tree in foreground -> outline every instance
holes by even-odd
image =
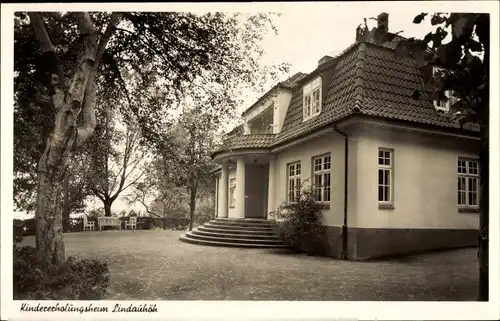
[[[165,149],[169,147],[168,142],[158,146],[156,140],[168,126],[167,111],[196,85],[218,97],[221,104],[208,106],[213,109],[232,110],[239,103],[238,92],[244,84],[257,89],[275,69],[261,68],[260,59],[263,53],[259,46],[264,34],[273,24],[268,14],[230,15],[219,13],[196,14],[163,12],[159,13],[126,12],[120,13],[92,13],[72,12],[64,13],[16,13],[15,28],[16,40],[15,51],[21,55],[15,60],[15,98],[20,99],[27,92],[41,96],[43,104],[34,104],[28,99],[18,106],[18,115],[27,108],[37,108],[38,133],[47,137],[43,148],[33,148],[26,143],[17,146],[32,149],[31,158],[24,169],[15,165],[15,171],[29,170],[36,163],[37,178],[35,215],[37,227],[36,243],[38,258],[56,263],[62,262],[65,256],[61,218],[63,181],[76,148],[80,148],[93,135],[96,124],[103,120],[96,118],[95,107],[97,87],[113,91],[131,100],[122,72],[133,70],[138,74],[136,81],[150,87],[140,95],[148,104],[122,104],[108,107],[117,109],[125,117],[135,118],[139,124],[142,138],[156,147]],[[25,117],[18,128],[27,127],[34,121]],[[39,161],[32,161],[41,149]]]
[[[479,266],[479,300],[488,302],[488,280],[489,212],[489,124],[490,40],[490,14],[463,13],[435,13],[430,16],[430,24],[436,28],[427,34],[423,39],[410,38],[399,42],[396,48],[396,52],[402,55],[408,55],[415,59],[418,68],[434,64],[444,68],[443,72],[438,73],[433,77],[427,79],[424,92],[416,91],[412,94],[414,99],[428,99],[430,94],[432,100],[448,101],[450,92],[457,99],[447,114],[451,121],[459,122],[462,127],[479,126],[480,145],[479,158],[480,169],[479,173],[480,177],[479,203],[480,207]],[[375,40],[379,42],[389,41],[394,38],[394,34],[386,33],[376,27],[374,35]],[[428,13],[421,13],[415,17],[413,23],[419,24],[426,19]],[[448,35],[450,40],[445,39]]]

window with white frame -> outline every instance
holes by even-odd
[[[479,190],[479,168],[477,160],[463,159],[459,158],[457,166],[458,174],[458,206],[463,207],[479,207],[479,196],[478,198]]]
[[[235,207],[235,194],[236,180],[237,179],[234,178],[230,179],[230,188],[229,193],[230,207],[233,208]]]
[[[313,157],[312,161],[313,167],[313,180],[314,200],[317,202],[330,202],[331,178],[331,155],[329,154]]]
[[[444,93],[445,97],[446,95],[447,100],[438,99],[434,100],[434,106],[436,110],[448,112],[451,106],[453,106],[458,100],[458,99],[452,90],[448,90],[444,91]],[[438,73],[447,73],[447,71],[443,68],[435,66],[433,66],[433,77],[435,77],[439,76]]]
[[[301,164],[302,163],[298,162],[287,164],[287,198],[288,202],[295,202],[300,195],[301,179]]]
[[[318,115],[321,111],[322,84],[322,77],[317,77],[303,87],[303,117],[304,121]]]
[[[393,180],[393,150],[389,149],[381,148],[378,152],[378,200],[379,204],[384,205],[393,205],[393,191],[394,187]]]

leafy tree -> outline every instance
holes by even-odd
[[[140,182],[144,175],[145,169],[149,166],[145,149],[141,147],[139,143],[140,135],[139,130],[132,125],[124,125],[117,122],[117,117],[112,115],[111,110],[102,110],[106,114],[101,117],[103,120],[96,128],[94,136],[90,140],[87,155],[86,181],[90,190],[103,204],[105,216],[111,216],[111,209],[113,202],[129,188]]]
[[[204,111],[202,107],[206,104],[197,104],[186,111],[179,120],[175,129],[176,145],[176,152],[173,159],[176,164],[176,175],[173,177],[178,186],[183,186],[189,196],[189,211],[190,219],[189,230],[192,230],[196,208],[196,202],[202,191],[209,189],[214,185],[214,179],[212,173],[215,167],[210,155],[215,146],[215,138],[219,121],[223,120],[223,115],[218,115],[219,118]]]
[[[173,211],[187,202],[187,196],[184,188],[175,185],[173,177],[175,170],[166,165],[172,162],[159,157],[148,170],[145,175],[146,179],[136,185],[132,193],[127,198],[129,204],[133,204],[139,202],[150,216],[154,218],[170,217],[174,214]]]
[[[412,94],[414,99],[425,99],[430,98],[448,101],[447,91],[452,91],[457,100],[451,107],[447,114],[450,120],[457,122],[463,127],[470,128],[478,125],[480,140],[479,162],[480,166],[480,231],[478,256],[480,265],[479,278],[479,300],[488,301],[488,254],[489,232],[489,124],[490,38],[490,19],[489,14],[466,13],[435,13],[430,16],[430,24],[436,28],[427,34],[423,39],[410,38],[399,42],[396,48],[397,53],[414,58],[419,68],[429,65],[437,65],[445,68],[444,72],[437,73],[434,77],[429,77],[425,85],[425,91],[416,91]],[[374,28],[374,39],[379,42],[391,41],[396,35],[384,32],[382,29]],[[414,18],[413,23],[420,24],[428,17],[428,13],[421,13]],[[447,36],[452,39],[446,41]]]
[[[68,166],[68,170],[65,176],[62,184],[63,196],[63,206],[62,210],[63,228],[66,232],[70,227],[69,222],[71,213],[81,213],[85,210],[86,206],[85,202],[91,194],[87,187],[87,183],[83,174],[81,158],[72,158]]]
[[[96,124],[102,121],[95,116],[95,99],[106,92],[118,102],[122,96],[131,100],[123,74],[126,70],[135,72],[138,84],[143,84],[143,95],[136,97],[147,104],[108,104],[109,109],[117,109],[125,117],[135,118],[139,123],[144,140],[164,149],[170,148],[167,142],[157,139],[168,126],[167,110],[172,107],[190,90],[196,86],[210,93],[219,103],[208,108],[231,110],[237,105],[243,83],[257,89],[275,69],[262,68],[260,42],[264,34],[272,25],[271,16],[266,14],[252,14],[244,16],[236,14],[210,13],[200,15],[189,13],[168,12],[152,13],[148,12],[92,13],[71,12],[63,13],[16,13],[15,26],[15,130],[15,136],[19,138],[25,133],[43,138],[30,142],[15,138],[16,152],[20,154],[27,150],[29,157],[16,159],[15,166],[16,177],[23,179],[36,168],[36,192],[37,252],[40,259],[56,263],[64,261],[65,251],[62,237],[61,218],[62,183],[76,148],[81,147],[93,135]],[[17,188],[20,194],[34,188],[32,184]]]

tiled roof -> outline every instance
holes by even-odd
[[[308,75],[303,73],[299,72],[298,72],[284,81],[281,82],[274,86],[261,97],[253,104],[243,112],[243,116],[249,112],[257,106],[268,97],[277,89],[281,87],[292,89],[296,86],[298,81],[299,81],[306,76]]]
[[[395,52],[379,48],[373,45],[366,45],[364,50],[363,73],[363,83],[362,100],[360,112],[367,115],[414,122],[424,124],[455,128],[460,128],[459,123],[450,121],[444,114],[435,110],[429,94],[418,100],[412,99],[413,92],[417,89],[423,91],[425,90],[421,72],[416,68],[413,59],[397,57]]]
[[[224,151],[228,151],[237,149],[258,148],[267,148],[271,146],[275,140],[275,134],[247,134],[249,135],[234,136],[230,136],[224,141],[222,147],[218,150],[214,152],[216,153]]]
[[[279,84],[281,84],[281,86],[288,88],[294,88],[300,80],[306,76],[307,74],[299,72]]]
[[[321,114],[318,116],[303,122],[302,99],[302,91],[299,87],[294,93],[284,121],[283,127],[277,138],[276,143],[280,143],[292,138],[302,135],[334,121],[335,120],[347,115],[348,109],[355,106],[355,95],[356,73],[359,68],[357,65],[357,51],[355,47],[352,47],[337,63],[333,68],[333,79],[328,91],[323,105]]]
[[[328,72],[333,73],[324,99],[321,114],[304,122],[302,112],[302,91],[300,87],[295,88],[290,104],[287,111],[281,133],[268,136],[260,147],[267,147],[278,144],[314,131],[352,114],[356,114],[410,122],[447,128],[460,129],[459,123],[451,120],[440,112],[435,110],[429,94],[418,100],[413,99],[412,95],[415,90],[424,90],[424,84],[422,72],[415,67],[414,59],[398,56],[394,51],[396,44],[404,38],[396,35],[393,40],[381,46],[376,44],[370,39],[354,43],[335,58],[335,63]],[[251,135],[243,135],[233,139],[247,141]],[[477,125],[464,127],[467,130],[477,131]],[[255,145],[259,140],[251,138]],[[297,81],[303,79],[305,75],[301,75]],[[275,137],[274,141],[270,141],[271,137]]]

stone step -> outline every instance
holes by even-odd
[[[192,232],[186,232],[185,235],[186,238],[201,240],[211,241],[224,242],[232,243],[251,244],[269,245],[278,244],[282,244],[282,242],[281,241],[277,239],[269,240],[251,239],[247,238],[223,238],[216,236],[209,236],[193,234]]]
[[[234,226],[240,226],[261,227],[273,227],[277,225],[273,222],[267,221],[267,220],[259,222],[254,221],[238,220],[231,219],[229,220],[215,219],[217,220],[211,220],[210,223]]]
[[[274,225],[275,221],[274,220],[270,220],[262,218],[217,218],[217,217],[212,220],[224,222],[239,222],[258,223],[273,223]]]
[[[265,244],[249,244],[241,243],[221,242],[217,241],[205,240],[194,239],[190,238],[185,235],[181,235],[179,238],[180,241],[193,244],[210,246],[227,247],[251,248],[287,248],[287,246],[283,244],[271,244],[273,245]]]
[[[203,231],[214,233],[218,233],[237,234],[245,234],[254,235],[252,234],[261,235],[276,235],[276,231],[274,230],[263,230],[241,229],[222,229],[210,226],[211,225],[202,225],[197,228],[198,230]]]
[[[217,223],[211,222],[209,222],[204,224],[204,226],[216,228],[221,229],[242,230],[264,231],[272,231],[276,230],[276,226],[252,226],[232,224]]]
[[[206,231],[202,230],[196,229],[192,231],[192,234],[204,236],[209,236],[223,238],[247,239],[266,240],[279,240],[277,236],[273,234],[235,234],[231,233],[211,232]]]

